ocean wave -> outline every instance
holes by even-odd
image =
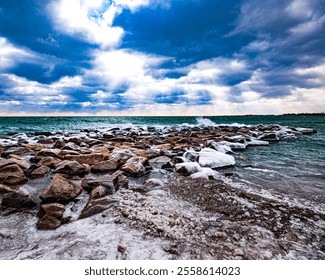
[[[222,126],[239,127],[251,127],[251,125],[246,125],[248,124],[234,122],[232,123],[218,123],[218,124],[207,118],[199,117],[196,120],[196,125],[201,126]]]
[[[217,124],[209,119],[207,118],[200,117],[196,119],[197,125],[202,126],[217,126]]]

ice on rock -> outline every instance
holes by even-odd
[[[206,173],[202,171],[203,172],[199,172],[193,173],[190,177],[193,179],[204,179],[209,180],[209,178],[207,174],[208,173]]]
[[[201,172],[202,170],[200,165],[196,162],[185,162],[183,163],[179,163],[175,165],[176,170],[177,172],[189,175],[197,172]]]
[[[200,151],[199,156],[199,164],[203,167],[209,167],[213,168],[229,166],[235,165],[235,160],[233,156],[222,153],[210,148],[205,148]]]
[[[269,145],[269,142],[268,141],[258,140],[252,137],[247,139],[246,139],[245,143],[246,147],[249,146],[265,146]]]
[[[246,147],[246,145],[242,143],[234,142],[223,141],[219,142],[219,145],[226,146],[227,146],[231,148],[231,149],[238,150],[244,150]]]
[[[226,154],[227,153],[231,153],[233,152],[231,148],[229,146],[223,145],[216,145],[212,147],[219,152]]]
[[[297,127],[299,128],[295,128],[295,130],[302,133],[303,134],[311,134],[315,132],[316,131],[310,128],[305,128]]]
[[[207,144],[207,146],[212,148],[222,153],[232,153],[232,149],[229,146],[218,143],[216,143],[216,142],[212,140],[208,140],[206,144]]]
[[[214,177],[216,173],[217,173],[219,172],[215,171],[208,167],[202,167],[201,170],[202,168],[202,172],[206,173],[208,177]]]

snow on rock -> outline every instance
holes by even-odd
[[[253,138],[247,138],[245,142],[246,147],[249,146],[265,146],[269,145],[269,142],[268,141],[258,140],[252,137]]]
[[[216,173],[217,173],[219,172],[215,171],[212,169],[208,167],[202,167],[201,170],[202,168],[202,172],[206,173],[208,177],[214,177]]]
[[[205,148],[200,151],[199,156],[199,164],[203,167],[209,167],[213,168],[229,166],[235,165],[235,160],[233,156],[222,153],[210,148]]]
[[[295,128],[295,130],[302,133],[303,134],[311,134],[317,132],[313,129],[309,128],[303,128],[297,127],[299,128]]]
[[[201,172],[197,172],[192,174],[190,177],[193,179],[204,179],[209,180],[209,178],[207,174],[208,173],[206,173],[202,171]]]
[[[224,153],[232,153],[232,150],[229,146],[218,143],[212,140],[208,140],[206,144],[207,144],[207,146],[214,149],[219,152]]]
[[[197,172],[201,172],[202,170],[200,165],[196,162],[186,162],[182,163],[179,163],[175,165],[176,171],[179,173],[187,175],[190,175]]]
[[[246,145],[242,143],[234,142],[223,141],[219,142],[219,145],[226,146],[227,146],[234,150],[242,150],[246,149]]]

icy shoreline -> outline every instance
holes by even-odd
[[[298,198],[249,190],[236,186],[220,172],[220,168],[230,167],[236,164],[233,154],[252,146],[267,145],[283,140],[295,139],[301,135],[316,133],[312,129],[284,127],[278,125],[238,126],[217,126],[202,124],[198,126],[112,128],[105,130],[88,129],[79,132],[35,133],[0,136],[0,198],[1,202],[0,231],[0,259],[303,259],[325,259],[324,236],[325,222],[323,206],[310,205]]]

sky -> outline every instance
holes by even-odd
[[[184,115],[200,116],[217,115],[269,114],[313,112],[323,112],[325,107],[325,0],[113,0],[0,0],[0,116],[19,115],[161,115],[165,116]]]

